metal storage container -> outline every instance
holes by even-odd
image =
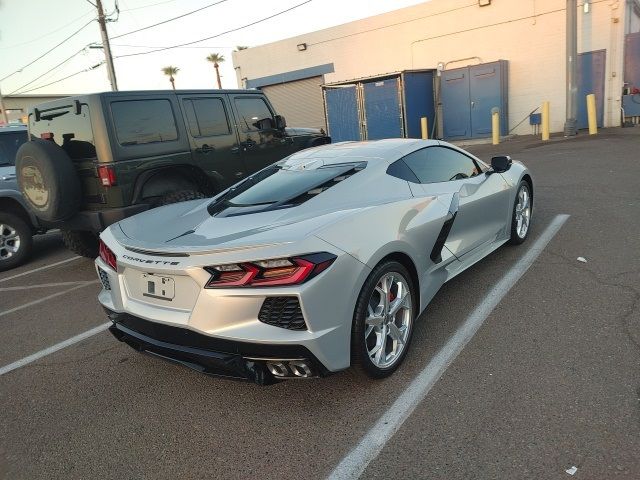
[[[325,108],[328,130],[333,142],[405,137],[406,138],[421,138],[421,118],[425,116],[428,120],[429,135],[431,138],[435,117],[434,92],[434,70],[407,70],[383,75],[323,85]]]

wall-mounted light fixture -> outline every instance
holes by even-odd
[[[305,51],[307,48],[307,44],[305,43],[300,43],[302,44],[298,44],[297,47],[298,51]]]
[[[590,0],[584,0],[583,5],[583,12],[586,14],[590,12]]]
[[[481,7],[487,6],[491,5],[491,1],[493,0],[478,0],[478,5]]]

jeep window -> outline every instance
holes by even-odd
[[[177,129],[172,107],[169,100],[159,99],[157,100],[140,100],[111,102],[111,109],[118,142],[123,146],[127,146],[161,142],[175,141],[178,137]]]
[[[40,120],[36,121],[35,115],[29,114],[31,139],[41,138],[44,133],[58,145],[63,148],[70,158],[74,160],[96,158],[96,152],[88,105],[81,104],[80,114],[76,114],[73,106],[69,105],[40,111]]]
[[[230,129],[224,105],[221,99],[217,98],[202,98],[198,99],[185,99],[183,103],[186,114],[190,132],[193,137],[205,137],[230,134]]]
[[[0,132],[0,166],[15,165],[15,157],[18,149],[27,139],[27,132],[26,131],[8,132]]]
[[[238,113],[241,126],[244,131],[259,131],[260,121],[267,119],[273,119],[273,115],[263,98],[249,97],[247,98],[236,98],[235,103],[236,109]]]

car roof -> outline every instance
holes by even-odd
[[[4,125],[0,126],[0,134],[5,133],[21,132],[25,132],[27,131],[27,127],[26,125],[18,124],[10,124],[8,125]]]
[[[401,138],[369,141],[356,141],[333,143],[299,151],[286,158],[280,165],[284,168],[296,168],[301,169],[317,168],[328,165],[362,161],[378,161],[386,163],[390,163],[414,151],[428,146],[439,145],[438,141],[432,140],[402,139]]]

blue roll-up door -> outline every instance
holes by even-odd
[[[328,128],[329,134],[333,143],[344,141],[360,140],[359,121],[357,102],[357,94],[355,85],[343,86],[345,87],[325,88],[325,100]]]
[[[586,101],[586,95],[593,93],[596,98],[596,102],[597,124],[599,128],[603,127],[604,93],[606,63],[606,50],[597,50],[599,51],[587,52],[578,55],[578,87],[577,110],[577,129],[583,129],[588,128],[588,121]]]
[[[371,140],[389,138],[399,138],[403,137],[403,131],[401,111],[401,104],[399,84],[399,77],[395,78],[368,82],[363,84],[364,100],[364,106],[366,125],[367,139]]]
[[[471,134],[470,98],[469,68],[465,68],[448,71],[443,71],[441,77],[441,98],[443,117],[443,134],[446,139],[465,138],[469,138]]]

